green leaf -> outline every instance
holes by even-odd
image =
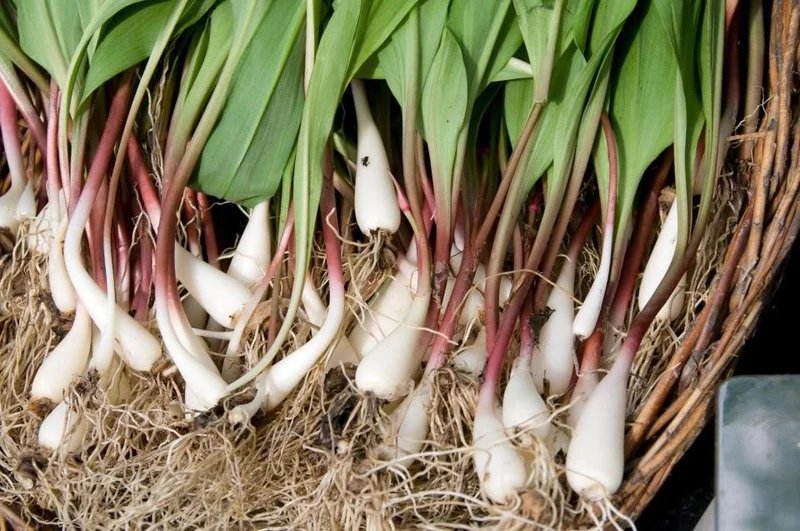
[[[646,169],[672,142],[674,126],[674,104],[676,63],[668,37],[654,7],[650,4],[634,14],[622,32],[616,48],[615,66],[612,71],[610,93],[610,117],[613,127],[618,150],[618,182],[617,217],[620,228],[628,223],[638,185]],[[607,183],[606,147],[603,135],[599,135],[595,158],[595,166],[602,189]]]
[[[468,108],[468,83],[467,72],[461,50],[455,38],[449,30],[445,30],[438,50],[434,59],[422,93],[422,114],[431,162],[434,191],[440,206],[444,208],[445,219],[450,219],[452,188],[460,134],[465,125]]]
[[[98,87],[114,76],[148,57],[156,40],[172,11],[172,2],[168,0],[160,0],[152,2],[140,3],[126,8],[117,13],[107,22],[91,59],[83,90],[81,102],[85,101]]]
[[[366,24],[360,26],[358,44],[351,59],[347,77],[352,78],[365,62],[382,47],[398,26],[406,17],[410,10],[417,5],[417,0],[374,0],[368,3],[369,7]]]
[[[97,88],[111,78],[147,58],[151,53],[152,49],[171,13],[175,2],[171,0],[152,0],[128,6],[113,15],[104,25],[98,43],[90,61],[81,101],[85,101]],[[214,5],[212,0],[194,0],[188,5],[179,22],[175,35],[179,35],[184,29],[197,21]]]
[[[588,38],[591,30],[593,30],[591,23],[592,15],[596,4],[598,0],[585,0],[579,4],[573,18],[572,35],[573,40],[581,52],[585,56],[589,57],[588,44]],[[569,14],[571,6],[567,6],[566,10]]]
[[[419,12],[419,80],[425,80],[439,46],[450,0],[428,0],[419,4],[416,8]],[[382,72],[390,89],[402,108],[406,108],[405,96],[406,88],[406,64],[408,60],[406,47],[407,35],[414,29],[409,27],[411,17],[408,17],[392,35],[387,44],[378,54],[378,58]]]
[[[50,8],[51,1],[45,0],[31,0],[22,2],[17,5],[17,23],[21,49],[31,58],[39,64],[62,86],[67,76],[67,61],[60,43],[72,40],[59,35],[57,26],[53,18]]]
[[[529,63],[513,58],[512,57],[509,61],[501,70],[494,74],[491,82],[499,82],[533,78],[533,72]]]
[[[599,0],[597,4],[593,17],[589,42],[588,44],[589,54],[588,56],[591,57],[605,49],[610,35],[615,35],[619,32],[619,28],[631,14],[638,0]]]
[[[474,102],[478,94],[492,80],[492,74],[500,71],[521,45],[521,35],[513,23],[514,17],[510,5],[510,0],[488,0],[477,2],[470,0],[452,0],[446,23],[458,42],[462,51],[470,90],[469,101]]]
[[[207,193],[234,202],[251,204],[271,197],[277,189],[284,169],[293,149],[300,124],[303,100],[303,26],[305,11],[304,3],[275,2],[265,16],[241,58],[231,83],[227,101],[200,158],[196,174],[192,184]]]

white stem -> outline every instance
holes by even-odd
[[[670,265],[676,250],[678,235],[678,208],[677,201],[673,201],[644,270],[638,294],[638,305],[640,310],[646,305],[665,276]],[[684,275],[668,301],[659,311],[656,318],[660,322],[671,321],[679,317],[684,306],[685,298],[686,279]]]
[[[526,467],[522,457],[506,437],[500,413],[493,402],[493,398],[482,392],[477,405],[473,428],[473,450],[472,457],[482,491],[488,498],[497,503],[505,503],[513,500],[519,490],[525,487],[527,480]]]
[[[458,370],[477,377],[481,374],[486,363],[487,356],[486,347],[486,336],[485,329],[480,329],[478,335],[473,343],[456,354],[453,359],[452,364]]]
[[[192,395],[193,399],[189,409],[206,410],[214,407],[226,393],[226,383],[220,375],[205,349],[200,339],[192,333],[184,316],[179,316],[183,326],[179,326],[177,330],[173,327],[166,301],[161,297],[157,297],[155,302],[157,320],[167,352],[186,382],[186,393]]]
[[[348,338],[351,345],[358,355],[362,358],[379,343],[398,328],[409,311],[414,300],[413,291],[416,287],[416,274],[411,275],[405,266],[400,266],[396,275],[386,280],[378,292],[371,300],[362,322],[356,323]]]
[[[372,393],[380,399],[393,400],[407,394],[413,386],[413,378],[420,366],[425,350],[420,344],[430,299],[430,290],[426,289],[424,293],[417,294],[402,325],[395,330],[368,352],[359,365],[356,372],[356,384],[360,390]]]
[[[514,361],[509,379],[504,390],[502,412],[502,418],[505,429],[513,432],[519,430],[531,430],[532,434],[543,441],[549,440],[552,429],[552,425],[550,421],[550,409],[539,393],[534,383],[530,368],[530,356],[520,356]]]
[[[73,453],[78,451],[88,430],[88,421],[79,413],[70,411],[69,406],[66,402],[61,401],[42,422],[38,434],[38,440],[40,445],[51,450],[60,450],[67,453]]]
[[[109,324],[109,317],[107,313],[106,295],[83,268],[80,252],[80,245],[86,220],[91,203],[80,201],[67,228],[64,246],[65,265],[78,297],[86,308],[95,324],[102,330]],[[116,347],[121,355],[134,370],[149,371],[161,354],[161,347],[159,342],[147,329],[116,305],[114,311]]]
[[[555,286],[551,289],[546,305],[552,312],[540,332],[538,344],[534,349],[531,360],[531,368],[535,384],[540,393],[548,392],[550,396],[563,394],[568,388],[573,374],[576,360],[575,353],[575,341],[572,330],[575,313],[573,297],[576,265],[568,257],[564,262]]]
[[[33,189],[33,184],[29,181],[27,181],[20,195],[16,209],[16,215],[18,220],[34,218],[36,215],[36,200]]]
[[[602,305],[609,279],[613,256],[613,239],[612,230],[606,230],[603,236],[603,243],[600,264],[594,280],[586,297],[574,320],[572,329],[574,334],[581,340],[585,339],[593,333],[602,308]]]
[[[77,302],[77,296],[71,280],[67,271],[65,260],[64,245],[64,240],[68,225],[68,221],[65,215],[61,220],[59,224],[56,225],[57,229],[49,249],[48,268],[48,279],[51,296],[55,305],[61,313],[66,313],[75,311]]]
[[[4,227],[15,234],[19,225],[19,219],[17,213],[17,208],[24,189],[24,183],[21,187],[17,187],[13,182],[11,188],[4,194],[0,198],[0,227]]]
[[[626,399],[629,364],[622,359],[618,359],[604,378],[599,383],[587,401],[575,425],[566,460],[567,480],[571,488],[584,498],[594,501],[608,497],[618,489],[622,481],[624,460],[624,429],[626,409]]]
[[[343,286],[336,286],[331,288],[331,302],[326,316],[318,332],[308,342],[267,369],[255,379],[255,385],[257,392],[255,399],[250,403],[243,406],[238,406],[231,411],[230,420],[234,423],[243,423],[249,420],[262,406],[266,406],[267,411],[274,409],[290,394],[326,351],[335,339],[340,329],[344,317],[345,301]]]
[[[324,304],[317,293],[310,278],[306,278],[302,295],[302,303],[310,323],[314,326],[322,328],[327,314]],[[333,350],[327,360],[325,369],[326,373],[330,368],[338,366],[343,363],[348,363],[357,364],[359,361],[359,357],[350,343],[347,337],[342,336],[333,340],[336,342]]]
[[[356,167],[354,208],[356,220],[360,230],[366,235],[383,230],[393,234],[400,226],[401,215],[384,145],[370,111],[363,84],[360,80],[352,80],[351,86],[355,107],[358,126],[358,142]]]
[[[219,323],[228,328],[233,328],[235,318],[246,305],[252,296],[251,292],[243,283],[195,256],[181,246],[175,245],[175,269],[177,278],[210,316]]]
[[[203,338],[215,339],[220,340],[228,340],[233,335],[233,331],[207,330],[193,327],[192,332],[197,336]]]
[[[61,401],[73,380],[84,373],[91,346],[92,330],[92,324],[87,311],[80,305],[76,312],[74,321],[70,330],[61,341],[46,357],[34,377],[31,387],[31,396],[32,400],[43,399],[48,399],[54,402]]]
[[[414,455],[420,452],[427,438],[429,426],[429,413],[432,396],[432,375],[423,376],[419,385],[409,394],[405,397],[401,403],[391,414],[391,432],[381,451],[382,457],[400,466],[410,466],[414,460]]]
[[[271,259],[271,235],[269,219],[269,201],[265,201],[256,205],[251,211],[249,219],[238,243],[236,250],[231,259],[227,274],[249,287],[259,281],[264,275]]]

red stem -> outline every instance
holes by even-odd
[[[578,260],[580,252],[583,248],[596,219],[600,212],[600,200],[594,202],[590,208],[584,214],[579,225],[574,234],[567,253],[568,258],[575,263]]]
[[[89,169],[79,201],[91,202],[105,206],[102,198],[97,199],[105,182],[104,177],[107,173],[115,145],[120,136],[127,113],[127,109],[130,95],[131,75],[126,74],[114,94],[106,123]],[[92,256],[92,260],[95,276],[101,288],[105,287],[105,273],[102,258],[102,222],[91,225],[90,242],[90,251],[93,243],[97,248]],[[98,233],[100,237],[99,244],[97,238]],[[72,205],[77,208],[77,202]],[[99,254],[99,267],[97,260]],[[91,213],[95,213],[94,207]],[[100,211],[104,214],[104,208]]]
[[[105,216],[106,206],[108,202],[108,182],[103,174],[96,197],[91,212],[87,228],[88,242],[94,278],[100,287],[104,290],[106,289],[106,277],[104,264],[103,227]]]
[[[158,192],[150,176],[142,154],[141,147],[132,134],[128,141],[127,152],[128,162],[138,189],[139,194],[146,212],[150,218],[153,226],[158,227],[160,218],[161,203]]]
[[[532,109],[510,159],[504,171],[497,191],[479,229],[471,242],[466,242],[461,264],[439,328],[439,333],[435,337],[426,371],[432,371],[442,366],[450,347],[450,339],[454,333],[465,298],[471,286],[472,278],[477,268],[478,258],[483,254],[488,238],[503,205],[514,175],[535,127],[542,107],[537,104]],[[530,253],[524,269],[534,269],[540,257],[540,253]],[[529,287],[532,280],[531,275],[525,275],[525,283]],[[517,308],[514,321],[519,312]]]

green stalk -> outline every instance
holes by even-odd
[[[513,229],[517,222],[522,204],[529,190],[525,185],[525,165],[514,173],[514,181],[511,187],[498,224],[487,267],[485,296],[487,347],[491,350],[498,327],[499,313],[498,307],[499,297],[500,273],[504,262]],[[554,6],[548,30],[548,38],[546,50],[536,78],[534,92],[534,105],[545,105],[549,98],[550,86],[563,10],[563,0],[558,0]],[[541,226],[537,234],[533,252],[537,253],[533,267],[537,268],[555,221],[567,183],[566,178],[571,164],[566,164],[562,174],[553,176],[557,181],[554,194],[547,198]]]

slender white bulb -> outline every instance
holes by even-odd
[[[251,209],[249,220],[238,243],[236,250],[231,259],[227,274],[243,283],[247,286],[251,286],[260,280],[264,275],[268,267],[271,256],[271,242],[269,216],[269,201],[263,201]]]
[[[249,419],[264,405],[268,411],[275,408],[283,402],[324,354],[335,339],[340,329],[344,317],[345,305],[343,286],[339,286],[331,295],[331,303],[323,318],[320,329],[309,341],[267,369],[257,377],[255,382],[256,396],[249,404],[235,408],[230,415],[230,420],[235,423],[242,423]],[[304,306],[311,309],[309,315],[317,314],[319,309],[317,303],[322,304],[308,279],[304,286]]]
[[[302,299],[303,306],[310,323],[317,327],[323,326],[327,313],[323,303],[309,278],[307,278],[303,288]],[[359,356],[354,350],[347,337],[340,337],[335,339],[336,343],[326,363],[326,373],[330,368],[338,366],[343,363],[348,363],[357,364],[359,360]]]
[[[506,503],[512,500],[525,485],[527,481],[526,467],[522,457],[506,437],[500,413],[491,401],[479,399],[473,426],[473,461],[482,491],[488,498],[497,503]]]
[[[355,375],[356,384],[361,391],[374,393],[377,397],[387,400],[393,400],[407,394],[413,386],[413,378],[421,364],[425,351],[420,342],[429,304],[430,292],[417,295],[402,325],[395,330],[368,352],[359,364]]]
[[[541,329],[538,344],[534,349],[531,360],[531,368],[535,384],[541,394],[548,390],[549,395],[561,395],[568,389],[575,366],[575,341],[572,331],[572,325],[575,314],[573,297],[575,276],[575,265],[571,260],[565,259],[555,286],[551,289],[546,305],[552,312]]]
[[[6,228],[15,235],[19,224],[19,219],[17,211],[18,204],[24,190],[24,186],[15,187],[13,184],[8,191],[0,197],[0,227]]]
[[[49,247],[48,274],[48,279],[51,296],[56,307],[61,313],[69,313],[75,311],[77,303],[77,297],[71,280],[68,273],[65,260],[64,249],[64,239],[68,225],[68,221],[65,215],[58,226],[53,239]]]
[[[357,354],[362,358],[380,342],[398,328],[409,311],[414,300],[413,291],[416,287],[416,274],[412,274],[416,269],[409,270],[404,266],[400,266],[396,275],[385,281],[376,295],[371,299],[368,310],[365,314],[362,322],[356,324],[348,337],[350,344]],[[402,264],[405,260],[401,259],[398,263]]]
[[[61,341],[45,358],[34,377],[31,387],[31,400],[46,399],[57,402],[61,401],[74,378],[84,374],[91,346],[92,332],[92,324],[88,314],[83,307],[79,307],[77,311],[71,328]]]
[[[618,489],[622,481],[624,460],[624,428],[626,408],[626,389],[629,365],[618,360],[597,386],[587,401],[575,425],[567,454],[566,466],[568,483],[572,489],[584,498],[594,501],[608,497]]]
[[[485,365],[487,357],[486,346],[486,336],[485,329],[480,329],[478,335],[473,343],[463,349],[454,356],[452,363],[455,368],[460,371],[471,375],[477,377],[481,374]]]
[[[640,310],[646,305],[665,276],[670,265],[676,250],[678,235],[678,209],[677,200],[673,202],[646,265],[643,273],[638,295],[638,305]],[[686,279],[685,274],[668,301],[659,311],[656,318],[660,322],[671,321],[679,317],[684,306],[685,300]]]
[[[573,332],[579,339],[583,340],[590,336],[593,332],[602,309],[602,305],[609,279],[612,259],[611,244],[611,237],[604,237],[603,244],[603,250],[599,267],[594,280],[587,295],[574,319],[573,326]]]
[[[427,438],[429,425],[429,412],[432,396],[432,377],[424,376],[418,386],[404,398],[400,405],[391,414],[391,432],[381,452],[384,458],[391,461],[400,466],[409,466],[414,460],[414,455],[420,452]]]
[[[528,357],[520,356],[514,361],[509,379],[506,385],[503,397],[502,418],[505,429],[510,431],[531,429],[532,433],[541,440],[548,440],[552,430],[552,425],[550,421],[550,409],[539,393],[533,381]]]
[[[105,328],[109,321],[107,313],[108,306],[106,295],[83,268],[80,252],[80,243],[82,239],[84,226],[70,223],[67,229],[65,241],[65,263],[72,284],[95,324],[101,329]],[[128,364],[135,370],[145,371],[150,370],[161,355],[161,344],[145,327],[117,305],[114,305],[114,317],[116,342],[115,347]]]
[[[352,80],[351,87],[355,105],[358,128],[358,142],[356,166],[354,212],[359,229],[366,235],[381,231],[392,233],[396,232],[400,225],[401,215],[384,145],[370,111],[363,84],[360,80]]]
[[[195,256],[181,246],[175,245],[175,264],[176,276],[189,292],[214,320],[228,328],[232,328],[236,317],[246,305],[252,296],[250,291],[243,283]]]
[[[79,451],[89,427],[87,421],[78,413],[69,411],[69,405],[62,400],[42,422],[38,434],[38,440],[40,445],[51,450],[61,450],[68,453],[73,453]]]

